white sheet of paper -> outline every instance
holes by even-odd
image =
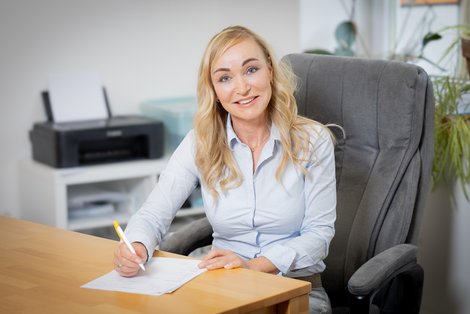
[[[103,86],[97,74],[90,72],[82,72],[80,73],[53,75],[49,77],[48,88],[52,114],[55,122],[68,122],[85,120],[102,119],[108,118],[108,114],[105,100],[103,92]]]
[[[192,279],[206,271],[206,269],[200,269],[196,266],[200,263],[200,260],[172,258],[155,257],[145,265],[147,271],[140,271],[137,276],[128,278],[121,276],[114,270],[92,281],[81,286],[83,288],[124,292],[141,294],[156,295],[161,295],[167,293],[171,293]]]

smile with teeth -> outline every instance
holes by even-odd
[[[239,101],[238,102],[239,104],[244,105],[251,103],[256,97],[254,97],[252,98]]]

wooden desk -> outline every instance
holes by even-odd
[[[311,283],[243,269],[209,271],[197,277],[173,293],[160,296],[154,296],[85,289],[80,286],[112,270],[112,258],[117,242],[48,226],[0,216],[0,313],[105,313],[109,314],[132,313],[263,313],[308,313],[308,294]],[[159,252],[159,256],[178,256],[170,253]]]

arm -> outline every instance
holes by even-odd
[[[138,242],[142,244],[146,250],[147,259],[150,259],[155,248],[162,240],[167,232],[172,221],[177,211],[194,189],[198,181],[197,171],[194,164],[193,153],[194,133],[190,132],[181,143],[170,159],[165,169],[160,175],[158,182],[149,196],[137,213],[133,215],[126,228],[125,233],[131,243]]]
[[[310,271],[321,272],[324,267],[321,263],[328,253],[329,244],[334,235],[334,224],[336,217],[336,187],[335,170],[334,147],[331,139],[325,130],[320,130],[320,136],[312,137],[313,147],[312,153],[313,158],[311,163],[307,165],[308,174],[305,178],[304,194],[305,204],[305,214],[299,231],[299,235],[281,244],[275,245],[263,255],[273,262],[281,272],[285,274],[290,271],[312,268]]]

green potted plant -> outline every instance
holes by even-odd
[[[469,196],[465,186],[470,182],[470,81],[446,76],[433,77],[434,93],[436,103],[435,118],[435,151],[432,174],[434,186],[441,181],[456,177],[461,184],[465,197],[469,200]]]
[[[322,48],[310,49],[305,50],[306,53],[329,55],[350,56],[354,56],[355,54],[353,47],[356,40],[357,30],[356,24],[351,20],[341,22],[336,28],[335,31],[335,37],[337,44],[337,46],[333,52],[327,50]]]
[[[432,176],[434,187],[441,181],[446,181],[451,178],[456,178],[460,183],[466,198],[469,199],[469,194],[465,186],[470,183],[470,83],[469,79],[470,71],[470,61],[467,57],[467,71],[455,70],[456,74],[437,76],[432,77],[436,104],[435,117],[435,151]],[[445,51],[439,62],[453,54],[460,55],[460,50],[457,49],[460,43],[462,48],[460,56],[465,57],[470,55],[468,51],[468,41],[470,37],[470,25],[458,25],[445,28],[439,32],[435,33],[428,33],[423,39],[421,53],[428,43],[442,38],[442,34],[450,30],[457,30],[459,35],[454,40]]]
[[[346,12],[348,19],[343,21],[339,23],[335,29],[334,35],[336,42],[337,46],[334,51],[330,51],[326,49],[320,48],[307,49],[303,52],[308,53],[326,55],[353,56],[355,56],[355,47],[356,39],[358,36],[357,26],[354,20],[356,4],[356,0],[352,0],[349,10],[345,7],[343,2],[343,7],[346,8]]]

